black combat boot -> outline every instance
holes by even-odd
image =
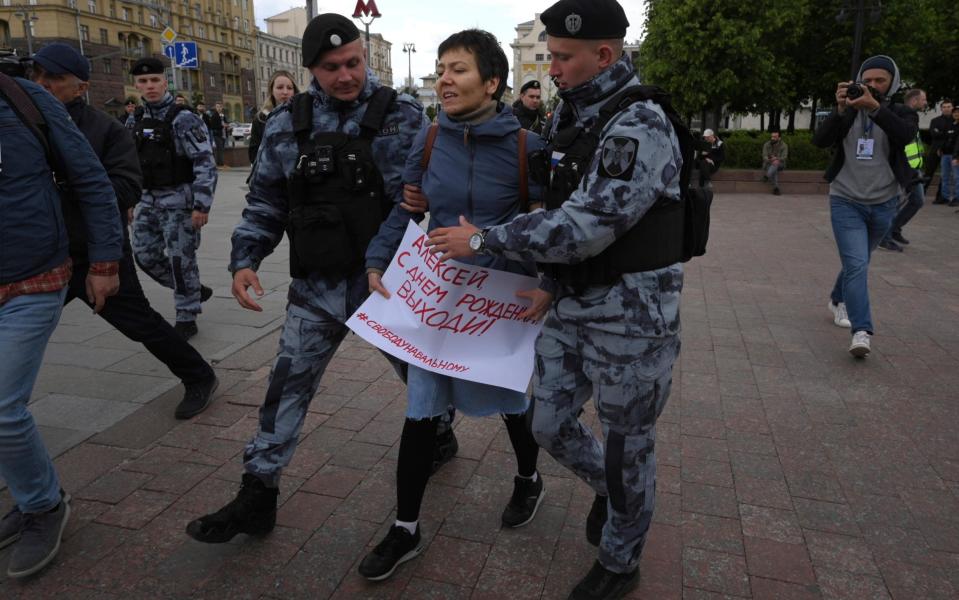
[[[242,486],[235,499],[215,513],[201,517],[189,523],[186,530],[189,535],[199,541],[207,543],[225,543],[240,533],[257,536],[265,535],[273,529],[276,519],[278,488],[268,488],[257,476],[246,473],[242,479]]]
[[[596,561],[590,571],[577,585],[570,594],[568,600],[615,600],[623,597],[639,584],[640,576],[638,568],[629,573],[616,573],[607,569]]]

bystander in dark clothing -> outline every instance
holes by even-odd
[[[710,129],[706,129],[703,134],[704,146],[700,151],[697,161],[697,166],[699,173],[699,181],[700,187],[707,187],[711,180],[712,175],[718,171],[725,159],[725,153],[724,142],[715,135],[714,131]]]

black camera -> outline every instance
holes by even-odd
[[[26,59],[18,56],[15,49],[0,48],[0,72],[11,77],[26,77]]]
[[[847,88],[847,92],[846,96],[848,100],[856,100],[864,95],[864,89],[868,88],[870,93],[875,100],[880,100],[880,94],[875,88],[859,83],[852,83]]]

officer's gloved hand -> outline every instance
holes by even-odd
[[[232,287],[232,294],[237,300],[241,307],[258,312],[262,312],[262,307],[255,302],[252,297],[248,294],[247,289],[252,286],[254,291],[258,297],[262,297],[264,293],[256,273],[253,269],[247,268],[245,269],[240,269],[235,272]]]
[[[405,184],[403,196],[405,200],[399,205],[409,212],[418,213],[424,213],[428,211],[429,205],[428,199],[419,186],[409,184]]]

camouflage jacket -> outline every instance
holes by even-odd
[[[201,117],[192,111],[183,110],[177,115],[172,124],[174,132],[177,155],[188,157],[193,161],[194,181],[166,188],[144,189],[141,202],[145,205],[163,208],[195,210],[206,213],[210,212],[217,182],[217,170],[211,141],[208,136],[208,131]],[[163,119],[174,102],[173,98],[168,92],[159,103],[144,103],[144,117]],[[133,129],[136,121],[134,116],[130,114],[125,125],[129,129]]]
[[[288,222],[289,206],[287,182],[293,171],[298,157],[297,144],[293,133],[291,102],[274,110],[267,122],[258,154],[250,179],[246,207],[232,237],[231,272],[246,268],[258,269],[261,261],[271,253],[283,237]],[[402,175],[405,162],[416,134],[428,122],[421,106],[411,96],[400,94],[390,109],[383,126],[384,135],[377,136],[371,145],[376,165],[383,177],[386,196],[396,204],[402,202]],[[367,293],[366,274],[362,269],[348,279],[312,276],[308,279],[293,279],[289,292],[289,299],[292,304],[345,319],[357,304],[356,299]],[[341,132],[357,136],[369,100],[380,84],[368,68],[366,86],[356,101],[344,102],[332,98],[322,91],[314,81],[308,90],[314,99],[313,119],[315,132]]]
[[[662,197],[679,199],[679,177],[682,161],[678,140],[668,120],[657,105],[649,101],[635,103],[609,121],[603,131],[594,157],[581,185],[560,208],[521,215],[509,223],[489,228],[485,243],[489,251],[516,260],[534,260],[541,263],[574,264],[599,254],[630,228]],[[669,338],[679,333],[679,304],[683,278],[682,265],[676,264],[656,271],[626,274],[612,286],[593,286],[577,294],[568,288],[559,290],[556,308],[561,319],[595,330],[629,336],[649,338]],[[591,80],[561,93],[562,101],[554,113],[571,115],[579,125],[587,128],[596,120],[599,110],[610,96],[626,86],[638,85],[639,81],[631,62],[625,56]],[[603,168],[603,149],[606,139],[633,140],[637,148],[634,169]],[[558,116],[551,125],[550,137],[556,132]],[[619,177],[610,176],[609,171],[619,172]]]

